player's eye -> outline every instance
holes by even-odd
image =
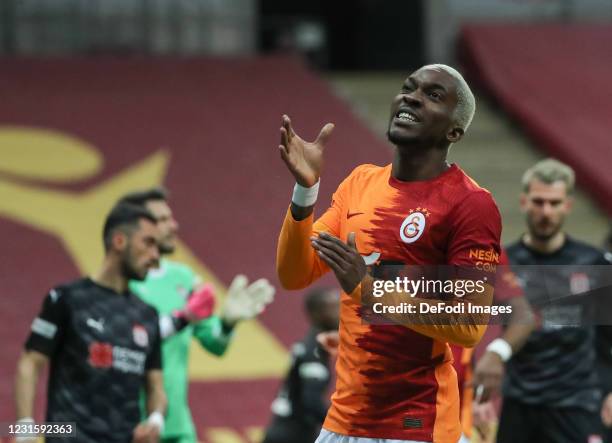
[[[442,96],[439,92],[433,91],[431,91],[428,95],[432,98],[436,100],[438,100],[442,98]]]

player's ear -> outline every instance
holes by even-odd
[[[128,241],[128,237],[126,233],[122,231],[118,230],[113,233],[112,238],[112,245],[113,249],[118,251],[122,251],[126,248]]]
[[[455,143],[459,141],[463,136],[464,135],[464,131],[463,129],[458,127],[454,127],[448,132],[446,136],[447,140],[451,143]]]

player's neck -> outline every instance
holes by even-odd
[[[548,239],[540,239],[534,236],[528,232],[524,234],[523,239],[524,244],[533,250],[542,254],[552,254],[556,252],[563,247],[566,239],[566,234],[562,231],[560,231],[552,237]]]
[[[392,165],[392,169],[391,173],[394,178],[401,181],[420,181],[429,180],[435,178],[444,172],[450,167],[446,160],[448,150],[444,149],[428,149],[405,147],[396,147],[395,154]]]
[[[120,265],[106,258],[98,272],[92,275],[92,279],[98,284],[111,289],[120,294],[124,293],[127,289],[128,285],[128,281],[120,270]]]

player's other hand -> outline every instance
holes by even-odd
[[[133,432],[132,443],[159,443],[160,439],[160,432],[159,427],[149,423],[143,422],[136,427]]]
[[[209,284],[204,284],[195,290],[189,297],[186,305],[183,311],[179,312],[179,316],[182,316],[190,322],[197,322],[209,317],[213,314],[215,303],[215,294],[213,286]]]
[[[479,435],[481,443],[493,443],[495,439],[495,433],[497,418],[495,408],[491,402],[487,402],[483,403],[478,403],[473,405],[473,426]]]
[[[316,252],[319,256],[333,271],[340,285],[346,294],[351,294],[364,278],[366,274],[367,268],[365,262],[356,247],[354,232],[349,233],[346,244],[335,236],[323,232],[317,237],[315,236],[311,237],[311,243]]]
[[[327,331],[317,334],[316,339],[320,346],[332,357],[336,357],[338,353],[339,343],[339,335],[338,331]]]
[[[243,275],[237,275],[230,285],[223,308],[223,321],[229,324],[234,324],[240,321],[254,318],[262,312],[268,304],[274,300],[275,289],[266,278],[259,279],[249,285],[247,277]]]
[[[290,118],[286,115],[282,115],[282,125],[280,129],[280,142],[279,149],[281,157],[294,177],[299,185],[309,188],[316,184],[320,176],[323,161],[323,151],[328,140],[334,128],[333,123],[328,123],[324,125],[315,141],[311,142],[307,142],[295,133]]]
[[[505,367],[503,362],[498,354],[490,351],[484,353],[476,365],[473,378],[472,384],[478,394],[475,398],[475,402],[487,402],[494,395],[500,392],[501,384],[503,379]],[[481,393],[478,392],[479,386],[482,386]]]
[[[602,408],[601,412],[601,416],[603,424],[607,427],[612,427],[612,393],[609,393],[605,398]]]

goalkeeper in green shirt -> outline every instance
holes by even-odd
[[[266,279],[260,279],[249,285],[246,276],[236,275],[229,289],[220,316],[211,315],[214,308],[214,294],[211,285],[204,285],[200,279],[188,266],[162,258],[157,269],[151,270],[143,282],[130,281],[130,289],[143,300],[157,309],[160,317],[160,328],[162,339],[162,360],[164,384],[168,400],[168,407],[161,439],[161,443],[193,443],[197,441],[195,429],[188,405],[188,358],[191,339],[195,337],[205,349],[219,357],[224,354],[232,338],[234,327],[239,321],[256,317],[273,300],[274,289]],[[120,202],[143,206],[153,214],[158,223],[160,255],[174,252],[178,225],[167,202],[167,192],[160,187],[132,193],[123,197]]]

